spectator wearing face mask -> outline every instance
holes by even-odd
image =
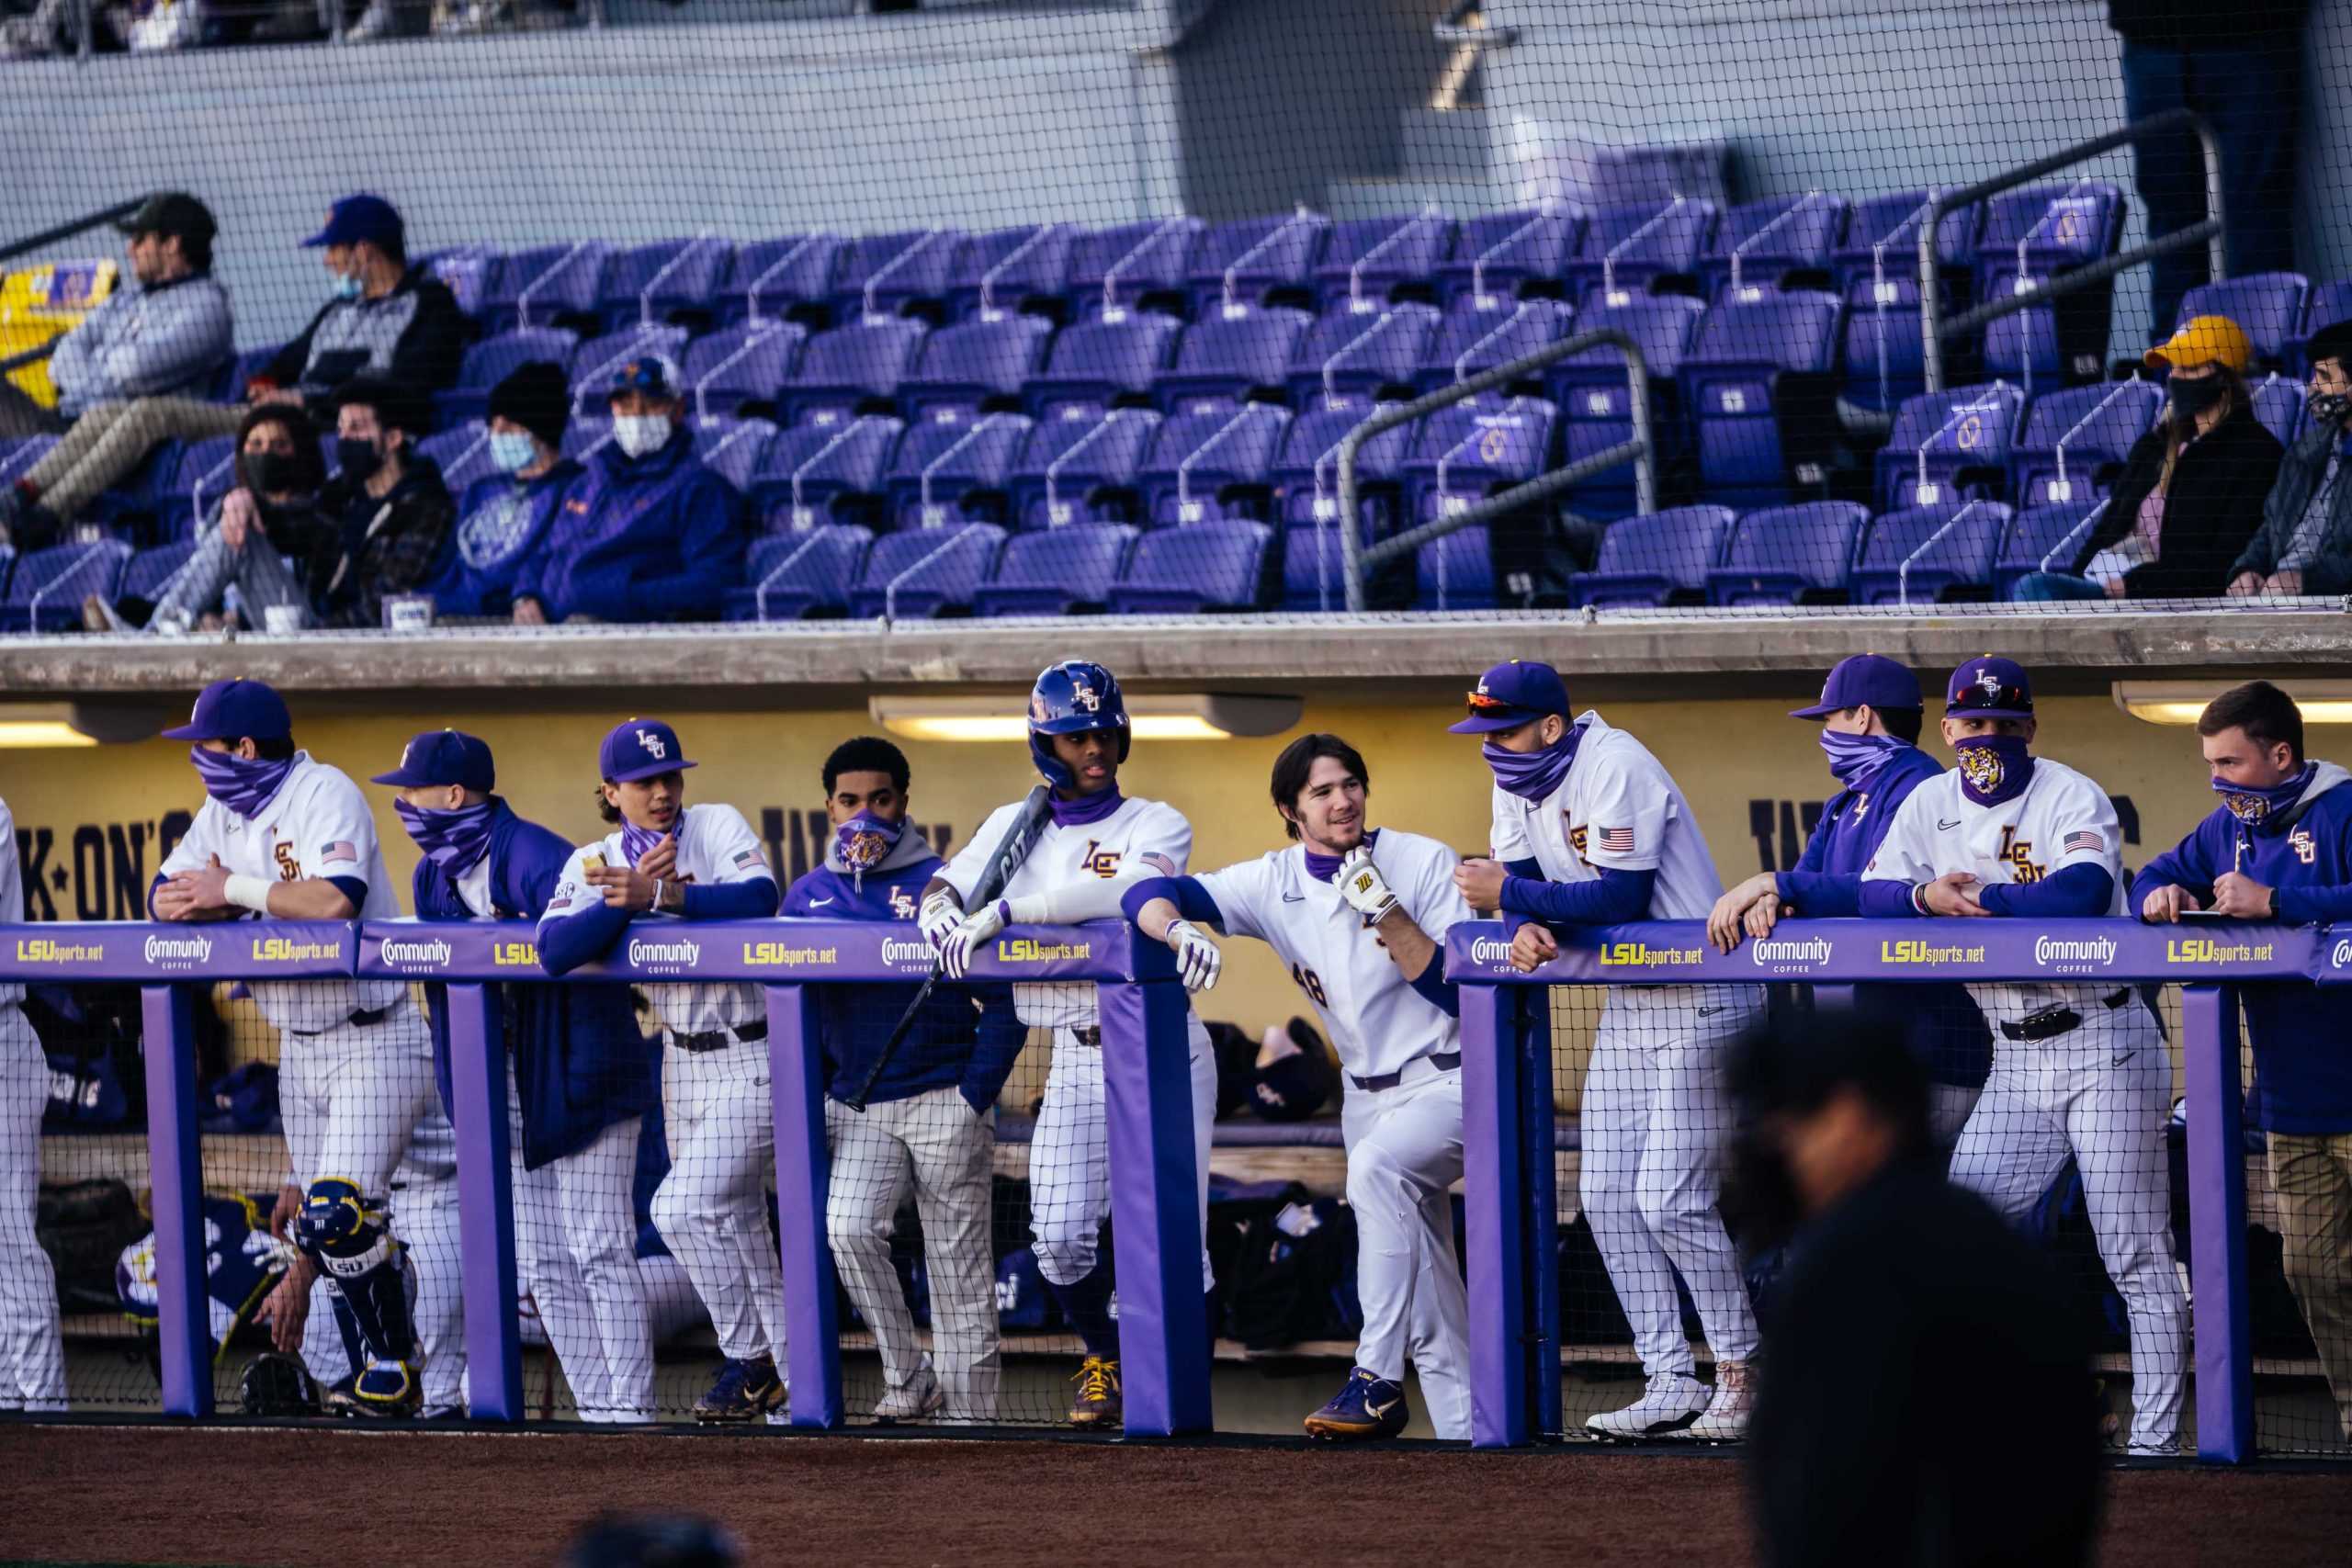
[[[447,286],[407,260],[403,219],[390,204],[374,194],[358,193],[335,202],[322,230],[302,242],[304,247],[322,249],[334,296],[304,330],[250,379],[247,395],[254,401],[305,401],[316,414],[335,406],[334,389],[359,375],[397,384],[413,393],[426,393],[453,385],[473,328]]]
[[[2310,418],[2302,434],[2286,453],[2264,506],[2263,525],[2232,566],[2230,595],[2335,595],[2352,592],[2352,482],[2346,482],[2347,423],[2352,423],[2352,321],[2327,325],[2310,339],[2306,352],[2312,367],[2307,395]]]
[[[531,362],[519,367],[492,389],[488,408],[490,455],[498,470],[469,485],[458,505],[454,559],[432,590],[439,616],[505,617],[513,614],[514,584],[527,574],[535,577],[558,510],[582,469],[580,464],[561,456],[560,447],[570,411],[570,389],[561,367],[549,362]]]
[[[522,625],[574,619],[635,623],[717,619],[726,588],[740,579],[747,538],[741,496],[695,457],[692,434],[682,418],[678,371],[663,355],[649,355],[621,364],[611,380],[612,442],[597,450],[561,502],[536,572],[515,583],[514,619]]]
[[[447,569],[455,509],[435,463],[414,452],[414,442],[430,428],[429,402],[398,383],[359,377],[345,382],[338,393],[337,473],[321,494],[321,509],[338,527],[340,558],[325,582],[312,584],[313,604],[325,626],[350,627],[382,626],[384,599],[421,591]]]
[[[239,622],[257,630],[292,615],[296,626],[311,625],[309,585],[330,575],[341,555],[338,530],[318,509],[318,494],[326,479],[314,428],[300,408],[266,406],[246,411],[240,428],[234,464],[235,487],[224,496],[187,563],[171,578],[152,605],[128,601],[114,605],[94,594],[84,604],[85,625],[93,631],[147,629],[166,635],[225,623],[231,616],[228,596],[232,588],[242,611]]]
[[[2094,527],[2068,573],[2037,572],[2018,581],[2011,598],[2025,601],[2219,597],[2232,578],[2232,565],[2255,534],[2281,461],[2282,446],[2256,416],[2245,373],[2253,357],[2245,331],[2225,316],[2199,316],[2182,323],[2171,339],[2147,352],[2150,368],[2169,368],[2165,412],[2155,429],[2135,443]]]

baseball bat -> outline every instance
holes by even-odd
[[[965,908],[967,913],[996,897],[1034,846],[1050,812],[1051,794],[1049,787],[1042,784],[1032,789],[1019,816],[993,852]],[[844,1103],[856,1113],[865,1113],[870,1093],[931,996],[944,971],[936,958],[930,973],[880,1048],[855,1093]]]

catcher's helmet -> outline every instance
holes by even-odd
[[[1034,761],[1040,773],[1057,788],[1067,788],[1075,782],[1069,770],[1057,759],[1046,736],[1116,730],[1118,761],[1125,762],[1131,748],[1131,728],[1117,680],[1106,668],[1090,661],[1072,660],[1052,664],[1035,679],[1029,703],[1029,740]]]
[[[283,1418],[319,1415],[321,1406],[315,1384],[299,1359],[272,1351],[258,1355],[246,1370],[240,1383],[240,1407],[247,1416]]]

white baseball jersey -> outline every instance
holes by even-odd
[[[682,882],[705,886],[773,878],[760,841],[743,815],[732,806],[712,803],[684,807],[675,829],[677,874]],[[764,1019],[764,1002],[760,987],[746,983],[650,983],[640,986],[663,1025],[675,1033],[706,1033],[721,1028],[735,1030]],[[600,853],[606,867],[628,866],[618,827],[605,838],[577,849],[568,862],[538,924],[543,931],[549,922],[602,905],[602,890],[586,881],[586,855]],[[681,920],[681,936],[689,930]]]
[[[1321,1017],[1345,1070],[1359,1079],[1395,1073],[1416,1057],[1460,1052],[1459,1022],[1418,992],[1332,882],[1315,879],[1306,870],[1304,846],[1295,845],[1195,878],[1216,903],[1227,933],[1261,939],[1273,948]],[[1457,857],[1443,843],[1391,828],[1380,829],[1373,845],[1372,859],[1417,925],[1441,945],[1451,925],[1477,918],[1452,882]]]
[[[1984,884],[2036,882],[2071,865],[2101,865],[2114,881],[2105,915],[2124,914],[2119,818],[2106,793],[2086,775],[2064,764],[2038,757],[2024,792],[2007,801],[1985,807],[1967,798],[1958,768],[1918,784],[1904,801],[1864,874],[1864,879],[1925,883],[1950,872],[1969,872]],[[1967,988],[1989,1021],[1997,1025],[2054,1005],[2070,1007],[2088,1017],[2098,1016],[2100,998],[2114,994],[2114,985],[2007,983],[1969,985]],[[1955,941],[1965,935],[1967,921],[1938,920],[1938,931],[1951,931]]]
[[[1630,733],[1613,728],[1589,710],[1576,722],[1581,733],[1571,767],[1558,789],[1542,802],[1532,801],[1497,786],[1493,797],[1492,851],[1497,861],[1537,860],[1546,878],[1562,884],[1596,880],[1602,869],[1657,873],[1647,918],[1657,919],[1705,919],[1724,890],[1704,836],[1686,799],[1663,765]]]
[[[1042,892],[1091,875],[1108,880],[1126,874],[1183,875],[1188,864],[1193,833],[1184,815],[1165,803],[1127,796],[1111,815],[1097,822],[1065,827],[1049,820],[1025,860],[1014,871],[999,897],[1016,897]],[[1014,985],[1015,1009],[1022,1022],[1034,1026],[1087,1027],[1097,1022],[1095,987],[1084,984]],[[1000,807],[938,874],[967,904],[996,848],[1022,814],[1022,802]]]
[[[19,924],[24,922],[24,905],[22,881],[12,813],[5,801],[0,801],[0,924]],[[20,1004],[26,992],[23,984],[15,982],[0,982],[0,1009]]]
[[[298,751],[283,786],[255,818],[245,819],[208,795],[188,830],[161,864],[165,878],[202,867],[216,855],[228,872],[282,883],[339,876],[361,878],[368,886],[359,919],[394,919],[401,913],[377,837],[373,815],[359,787],[344,773]],[[254,981],[250,987],[263,1017],[281,1031],[313,1033],[333,1028],[356,1010],[384,1010],[406,998],[405,982],[364,980],[347,983]]]

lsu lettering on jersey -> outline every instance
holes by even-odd
[[[1259,938],[1272,946],[1323,1021],[1346,1071],[1360,1078],[1396,1073],[1416,1057],[1460,1051],[1458,1021],[1412,988],[1382,943],[1331,882],[1314,879],[1306,869],[1304,846],[1295,845],[1195,878],[1219,907],[1222,926],[1229,935]],[[1373,841],[1372,859],[1417,925],[1442,946],[1453,924],[1476,918],[1452,882],[1457,856],[1433,839],[1383,828]]]
[[[1863,878],[1924,883],[1951,872],[1968,872],[1984,883],[2035,883],[2067,866],[2088,863],[2103,866],[2114,880],[2107,915],[2124,913],[2119,818],[2106,793],[2084,773],[2047,759],[2036,758],[2027,788],[2012,799],[1986,807],[1966,797],[1957,768],[1921,784],[1905,799]],[[1968,985],[1968,989],[1990,1021],[2012,1021],[2053,1004],[2070,1007],[2088,1017],[2098,1016],[2098,998],[2114,994],[2114,985],[2012,983]],[[1970,928],[1967,920],[1938,919],[1922,923],[1923,940],[1939,943],[1962,941]]]
[[[1184,874],[1188,864],[1193,832],[1183,814],[1165,803],[1128,796],[1107,818],[1067,827],[1049,820],[1025,860],[1015,870],[1000,896],[1017,898],[1085,878]],[[1092,984],[1014,985],[1013,991],[1018,1018],[1030,1026],[1091,1027],[1098,1019]],[[967,904],[996,848],[1022,814],[1021,802],[1000,807],[938,874]]]
[[[1705,919],[1724,890],[1708,846],[1688,802],[1663,765],[1630,733],[1615,729],[1589,710],[1576,722],[1580,734],[1572,765],[1558,789],[1540,803],[1496,787],[1493,798],[1492,850],[1498,862],[1535,859],[1548,880],[1564,883],[1597,880],[1601,869],[1656,872],[1649,918],[1657,919]]]
[[[740,809],[713,802],[684,807],[675,828],[678,878],[694,886],[774,879],[759,840]],[[735,1030],[765,1018],[761,987],[749,983],[651,983],[639,986],[660,1020],[673,1033],[706,1033],[721,1028]],[[578,848],[567,863],[538,925],[542,931],[551,922],[603,905],[602,890],[586,880],[586,857],[600,854],[606,868],[628,865],[618,828],[604,839]],[[659,918],[676,923],[679,941],[693,941],[691,925],[671,914]]]
[[[343,876],[365,882],[367,891],[358,914],[364,919],[396,919],[401,911],[381,853],[372,813],[359,787],[345,773],[300,752],[277,795],[253,819],[237,816],[209,795],[160,869],[165,878],[201,868],[216,856],[228,872],[280,883]],[[354,1010],[387,1009],[406,998],[404,982],[273,982],[255,978],[250,988],[263,1017],[278,1030],[314,1034],[343,1022]],[[232,921],[198,930],[233,930]]]

